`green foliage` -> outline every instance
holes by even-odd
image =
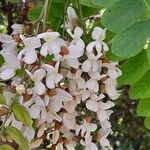
[[[146,128],[150,129],[150,117],[146,117],[144,121],[144,124]]]
[[[4,104],[5,105],[6,104],[6,100],[2,93],[0,93],[0,104]]]
[[[139,20],[140,17],[141,19],[144,13],[145,7],[142,1],[140,0],[120,0],[113,5],[108,8],[105,12],[102,18],[102,24],[108,28],[110,30],[114,32],[118,33],[124,29],[131,25]]]
[[[140,116],[150,116],[150,98],[145,98],[147,99],[140,99],[138,105],[137,110],[137,114]]]
[[[27,139],[24,137],[23,133],[16,128],[12,126],[8,126],[6,130],[6,134],[13,140],[17,143],[22,150],[30,150],[29,144]]]
[[[112,52],[118,56],[123,57],[131,57],[137,55],[142,49],[146,43],[147,39],[150,35],[150,20],[146,20],[148,21],[140,21],[132,25],[116,36],[117,37],[113,40],[112,47]]]
[[[14,150],[11,146],[4,144],[0,146],[0,150]]]
[[[147,53],[147,58],[150,65],[150,43],[148,46]]]
[[[130,93],[129,93],[131,98],[134,99],[142,98],[146,98],[150,97],[150,70],[147,72],[146,73],[139,81],[132,85],[131,86]]]
[[[18,3],[22,1],[20,0],[6,0],[6,2],[14,3]]]
[[[0,68],[2,66],[5,61],[2,55],[0,55]]]
[[[25,107],[24,107],[18,103],[14,103],[12,107],[13,112],[17,119],[19,120],[26,125],[30,127],[32,127],[33,122],[28,112]]]
[[[107,7],[113,4],[119,0],[90,0],[94,5],[99,6]]]
[[[147,58],[146,60],[147,55],[146,57],[146,51],[144,50],[142,50],[142,52],[135,56],[131,58],[126,61],[125,62],[121,67],[122,73],[123,73],[121,77],[118,80],[120,85],[127,85],[132,84],[136,82],[144,75],[147,70],[149,70],[150,66],[150,63],[149,65]]]

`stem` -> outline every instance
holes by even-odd
[[[69,4],[70,0],[67,0],[65,3],[64,11],[63,20],[63,31],[62,36],[64,39],[65,33],[65,23],[67,12],[67,8]]]
[[[84,39],[85,39],[86,31],[86,27],[84,21],[83,13],[81,5],[79,1],[80,0],[77,0],[77,2],[79,10],[80,18],[82,25],[84,33],[83,37],[84,35]]]

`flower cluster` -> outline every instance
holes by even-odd
[[[12,35],[0,35],[0,42],[3,43],[0,53],[3,57],[5,61],[0,70],[0,79],[7,83],[2,88],[1,92],[6,100],[6,105],[0,105],[1,117],[3,121],[5,120],[5,126],[9,126],[10,124],[20,130],[29,141],[31,149],[33,149],[40,146],[45,138],[49,141],[50,145],[55,149],[60,150],[66,149],[71,150],[75,150],[76,145],[79,143],[85,147],[85,150],[98,150],[100,145],[103,149],[110,146],[110,144],[107,137],[111,131],[111,123],[108,121],[110,116],[113,111],[109,109],[115,105],[111,100],[107,101],[109,98],[113,100],[119,98],[120,92],[116,89],[117,83],[117,78],[121,75],[121,71],[117,66],[118,62],[110,62],[105,56],[105,52],[109,50],[108,46],[104,41],[106,34],[106,30],[99,27],[95,27],[92,33],[92,37],[93,41],[87,44],[82,40],[83,30],[78,26],[77,21],[78,17],[72,7],[68,7],[67,11],[68,17],[65,24],[66,30],[69,36],[67,40],[62,39],[59,33],[50,31],[38,34],[37,36],[27,37],[23,36],[22,31],[22,26],[18,24],[12,25],[13,31]],[[3,113],[5,109],[10,109],[14,102],[14,101],[18,103],[26,109],[34,123],[35,128],[27,126],[12,112]],[[18,72],[22,72],[21,76]],[[7,120],[4,119],[8,116]]]

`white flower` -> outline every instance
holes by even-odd
[[[86,88],[85,80],[81,77],[82,73],[82,70],[80,69],[78,69],[75,74],[74,74],[70,72],[69,72],[67,76],[68,76],[68,78],[72,79],[69,83],[69,89],[72,94],[77,91],[80,91]]]
[[[110,116],[113,111],[109,110],[107,110],[114,106],[114,103],[110,101],[108,101],[105,103],[101,101],[98,103],[98,109],[97,116],[99,120],[102,127],[103,128],[110,128],[111,126],[110,122],[108,121]]]
[[[15,74],[16,70],[21,68],[21,67],[20,63],[16,56],[11,54],[1,53],[1,54],[4,58],[5,62],[1,68],[0,69],[0,78],[3,80],[7,80],[12,78]]]
[[[20,24],[14,24],[10,27],[14,30],[13,31],[12,35],[15,34],[21,34],[22,32],[23,26]]]
[[[106,33],[106,29],[103,29],[99,27],[95,27],[92,33],[92,37],[95,41],[92,42],[88,44],[88,46],[86,48],[87,52],[91,53],[92,52],[94,51],[94,47],[95,48],[97,53],[99,54],[97,55],[102,55],[102,50],[107,51],[109,50],[108,45],[102,41],[105,39]]]
[[[43,44],[41,49],[40,52],[41,55],[46,56],[49,54],[51,55],[52,54],[59,54],[61,49],[60,41],[61,42],[63,41],[59,39],[61,38],[57,38],[61,35],[57,32],[44,32],[46,33],[42,33],[36,36],[39,38],[41,38],[45,40],[45,43]]]
[[[25,92],[25,87],[22,85],[16,85],[16,91],[20,94],[26,93]]]
[[[67,9],[67,13],[68,19],[65,23],[65,27],[66,29],[70,29],[72,32],[73,28],[77,25],[76,24],[78,17],[75,11],[72,7],[68,7]]]
[[[80,135],[79,134],[81,131],[81,136],[84,137],[89,137],[91,133],[92,132],[93,132],[97,129],[97,125],[93,123],[88,123],[85,119],[83,123],[84,124],[79,125],[81,126],[76,127],[76,135]]]
[[[46,95],[44,99],[41,99],[38,95],[34,95],[31,100],[25,103],[24,104],[24,105],[27,109],[28,110],[31,117],[35,119],[39,119],[38,118],[42,119],[46,119],[47,115],[47,112],[45,107],[48,105],[49,101],[49,97],[47,96]]]
[[[96,144],[92,142],[92,136],[88,136],[90,137],[85,137],[85,141],[81,140],[80,143],[85,146],[85,150],[98,150],[98,148]]]
[[[43,64],[43,68],[47,71],[46,82],[46,86],[50,89],[56,88],[54,87],[57,86],[59,82],[63,79],[63,76],[59,73],[58,72],[60,62],[57,62],[54,68],[53,66],[47,64]]]
[[[120,95],[120,91],[119,91],[116,89],[117,85],[117,80],[115,79],[108,78],[108,79],[104,81],[105,86],[105,90],[109,97],[114,100],[115,99],[117,99]]]
[[[100,146],[101,144],[102,148],[109,147],[110,146],[110,142],[108,141],[107,137],[110,133],[112,130],[109,128],[104,128],[106,129],[101,128],[99,131],[99,138]]]
[[[0,42],[5,43],[10,43],[15,42],[12,38],[12,36],[5,34],[0,34]]]
[[[59,139],[60,134],[59,130],[55,130],[53,133],[52,137],[52,141],[50,141],[54,144],[56,144]]]
[[[67,30],[70,35],[73,39],[70,44],[70,45],[74,44],[72,45],[76,45],[76,46],[81,48],[82,49],[86,48],[85,47],[84,41],[81,39],[81,37],[83,34],[83,30],[79,27],[75,27],[74,32],[74,33],[73,35],[70,29]]]
[[[122,74],[121,70],[117,67],[118,63],[119,62],[113,62],[111,63],[105,63],[104,62],[103,67],[107,67],[108,69],[107,74],[110,78],[115,79],[121,76]]]
[[[101,63],[98,59],[101,55],[101,54],[96,56],[92,53],[86,53],[86,54],[88,58],[87,60],[83,62],[82,67],[81,67],[84,72],[98,71],[96,70],[98,70],[100,65],[101,65]]]
[[[53,111],[55,112],[59,112],[60,110],[63,106],[63,102],[68,102],[74,99],[73,98],[68,92],[67,92],[59,88],[54,89],[56,90],[56,95],[55,95],[51,97],[50,98],[49,107],[52,108]]]
[[[89,100],[86,101],[86,108],[92,111],[97,112],[99,108],[98,104],[98,100],[99,101],[105,97],[105,95],[104,94],[100,94],[98,97],[95,93],[92,93]]]
[[[76,118],[74,118],[78,115],[77,114],[75,111],[72,113],[64,113],[63,116],[63,122],[64,126],[68,129],[75,129],[76,122]]]
[[[35,86],[33,88],[34,91],[39,95],[45,94],[44,93],[46,89],[45,85],[42,83],[42,79],[46,76],[46,71],[43,69],[39,69],[37,70],[32,74],[28,71],[26,70],[27,73],[30,77],[33,82],[34,80]]]
[[[18,57],[20,61],[21,59],[27,64],[33,64],[37,59],[37,54],[35,49],[40,47],[41,45],[41,44],[40,40],[36,37],[31,37],[27,38],[23,38],[23,43],[24,41],[25,48],[24,48],[19,52]]]
[[[27,138],[29,142],[33,139],[34,139],[35,133],[35,129],[33,128],[26,127],[24,131],[23,130],[23,135]]]

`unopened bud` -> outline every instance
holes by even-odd
[[[22,85],[17,85],[16,87],[16,91],[17,91],[19,95],[20,93],[20,95],[25,93],[25,87]]]

